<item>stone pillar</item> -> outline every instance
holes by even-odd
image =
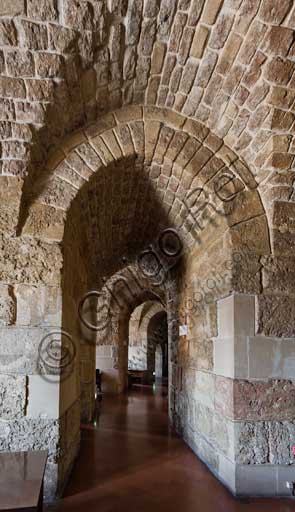
[[[77,380],[79,364],[75,356],[66,376],[58,374],[61,354],[60,343],[65,348],[66,339],[62,338],[62,289],[56,285],[15,284],[9,287],[1,286],[1,301],[3,308],[0,331],[1,340],[0,357],[0,444],[2,451],[15,451],[47,449],[49,454],[45,475],[45,500],[50,501],[61,492],[69,474],[73,462],[78,452],[80,439],[80,384]],[[78,355],[75,334],[71,342],[70,350],[75,346],[72,355]]]
[[[294,403],[295,383],[295,366],[294,362],[295,338],[284,339],[256,335],[255,312],[257,317],[257,300],[254,295],[237,294],[218,301],[218,335],[214,341],[214,414],[219,416],[219,426],[216,431],[215,462],[214,470],[222,481],[237,495],[262,496],[290,496],[290,491],[286,485],[286,481],[295,482],[295,460],[293,449],[295,442],[295,407]]]

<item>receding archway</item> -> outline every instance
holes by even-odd
[[[48,164],[42,180],[37,182],[31,194],[24,198],[26,207],[20,220],[23,236],[59,247],[62,240],[63,258],[62,290],[63,304],[62,330],[71,332],[76,343],[77,357],[71,379],[60,383],[59,394],[61,417],[70,417],[74,408],[87,419],[91,417],[94,401],[95,345],[100,335],[114,337],[114,363],[118,372],[118,389],[123,390],[126,384],[120,361],[127,365],[126,346],[119,341],[128,338],[128,319],[141,293],[154,288],[162,296],[167,308],[170,358],[169,387],[169,414],[174,426],[206,462],[207,457],[191,439],[191,412],[195,407],[195,384],[190,381],[190,374],[202,380],[206,371],[213,383],[219,362],[215,357],[216,320],[220,301],[234,293],[246,294],[246,304],[249,296],[258,293],[258,277],[252,275],[262,256],[268,255],[270,250],[267,222],[254,177],[244,163],[203,125],[167,109],[131,107],[111,114],[64,142]],[[103,329],[93,329],[94,334],[87,335],[77,315],[77,305],[85,294],[94,288],[104,301],[106,292],[119,315],[111,322],[108,300],[104,304],[106,317],[99,309]],[[221,272],[227,267],[227,277],[215,291],[212,303],[204,307],[194,325],[189,324],[196,316],[187,305],[198,279],[212,280],[212,270]],[[78,441],[76,436],[66,460],[58,459],[60,483],[64,480],[77,453]],[[129,296],[134,299],[130,280],[138,287],[139,273],[150,283],[140,290],[133,306]],[[118,304],[120,282],[129,297],[123,309]],[[181,250],[175,250],[163,236],[168,232],[178,240]],[[210,412],[215,422],[219,413],[212,405]],[[224,418],[225,429],[231,429],[231,420]],[[248,316],[254,320],[254,309],[251,304]],[[79,425],[80,414],[75,415],[75,430]],[[60,431],[60,438],[66,440],[68,431]],[[202,400],[205,392],[201,389],[198,400]],[[142,266],[142,257],[148,261]],[[213,442],[208,435],[208,444]],[[223,446],[219,457],[221,462]]]

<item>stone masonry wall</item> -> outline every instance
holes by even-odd
[[[188,250],[183,262],[183,270],[178,282],[180,294],[167,312],[171,359],[170,384],[170,413],[186,440],[232,490],[244,494],[243,481],[249,476],[253,493],[257,481],[263,493],[284,494],[288,471],[293,475],[291,444],[294,428],[293,408],[288,408],[286,395],[294,386],[292,355],[294,350],[294,184],[295,8],[293,0],[117,0],[0,0],[0,135],[1,139],[0,204],[0,326],[1,332],[0,377],[1,409],[0,442],[3,449],[31,448],[49,446],[48,491],[51,497],[57,488],[57,469],[65,480],[79,444],[79,386],[82,379],[82,411],[90,418],[93,405],[94,348],[88,343],[76,344],[82,363],[69,380],[57,386],[47,382],[38,365],[38,346],[53,324],[70,330],[80,342],[84,335],[76,323],[76,301],[92,284],[97,268],[106,270],[107,279],[118,270],[115,262],[142,249],[168,225],[176,228]],[[192,189],[207,186],[210,207],[215,176],[223,169],[231,170],[241,191],[232,208],[208,221],[208,210],[195,223],[195,204],[187,206]],[[222,310],[235,317],[240,298],[250,305],[249,325],[239,334],[240,317],[229,334],[222,322]],[[188,313],[188,302],[204,280],[205,290],[193,314]],[[182,324],[190,323],[187,337],[178,337],[178,313]],[[74,197],[79,197],[77,213],[70,211]],[[72,213],[77,222],[65,225]],[[274,396],[280,406],[274,415]],[[263,476],[253,479],[253,468]],[[121,330],[126,334],[126,317]],[[214,208],[221,207],[215,196]]]

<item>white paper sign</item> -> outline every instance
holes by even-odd
[[[186,336],[188,332],[188,328],[187,325],[180,325],[179,328],[179,335],[182,336]]]

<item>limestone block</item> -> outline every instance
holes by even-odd
[[[189,356],[191,364],[195,368],[207,370],[212,370],[213,364],[213,344],[212,340],[208,339],[197,338],[193,338],[189,340]]]
[[[295,316],[295,306],[293,302],[289,297],[283,296],[276,296],[262,295],[263,294],[257,296],[257,316],[256,320],[257,324],[257,332],[265,335],[266,336],[274,336],[290,338],[295,336],[294,326]]]
[[[41,325],[56,326],[61,325],[62,306],[61,299],[61,290],[57,287],[37,287],[26,285],[17,285],[15,288],[15,292],[17,300],[17,317],[16,324],[22,326],[32,326]]]
[[[290,79],[294,71],[295,66],[293,62],[289,60],[285,60],[280,57],[275,57],[269,62],[266,75],[266,78],[272,82],[281,85],[286,85]]]
[[[57,52],[64,53],[72,53],[76,47],[78,33],[72,29],[63,27],[58,25],[52,24],[49,29],[49,35],[50,43]]]
[[[58,460],[59,421],[52,420],[34,419],[24,418],[22,419],[8,421],[7,424],[10,430],[8,435],[5,439],[0,437],[0,442],[1,450],[10,451],[43,450],[48,450],[49,454],[48,462],[52,462]]]
[[[295,391],[295,382],[293,381],[272,379],[267,381],[253,381],[237,380],[231,381],[233,393],[232,408],[232,412],[228,411],[235,420],[241,419],[248,420],[259,420],[263,419],[274,420],[291,420],[295,418],[295,406],[293,398]]]
[[[254,296],[243,294],[235,294],[219,300],[217,305],[218,317],[218,336],[222,337],[254,335],[255,313],[255,301]]]
[[[239,225],[231,227],[231,239],[234,247],[238,248],[245,246],[249,247],[253,253],[264,255],[269,254],[270,250],[268,235],[267,236],[268,230],[267,221],[264,214],[262,216],[251,219]]]
[[[294,422],[285,421],[277,422],[279,421],[265,422],[256,422],[236,423],[237,443],[237,462],[244,464],[289,464],[294,461],[293,448],[293,439],[295,428]]]
[[[257,336],[255,337],[249,337],[248,343],[249,365],[249,377],[261,379],[269,378],[282,379],[290,379],[294,380],[295,376],[294,367],[294,355],[295,339],[293,338],[286,339],[276,338],[271,338],[263,336]]]
[[[201,58],[204,52],[207,41],[210,33],[207,27],[200,25],[196,31],[192,44],[190,53],[193,57],[197,58]]]
[[[46,25],[37,24],[26,20],[22,20],[20,27],[23,35],[23,46],[31,49],[38,50],[46,50],[48,47],[48,34]]]
[[[11,76],[18,77],[30,77],[34,76],[35,72],[34,65],[34,61],[32,53],[25,51],[11,51],[6,54],[6,64],[8,71]]]
[[[34,374],[45,373],[44,366],[39,358],[38,349],[45,335],[46,335],[53,329],[45,328],[37,328],[3,327],[1,331],[0,362],[0,374],[14,373],[19,374]]]
[[[277,472],[277,496],[284,497],[290,497],[290,491],[291,490],[286,487],[286,483],[287,481],[291,482],[294,481],[295,473],[295,467],[293,463],[292,465],[288,466],[283,466],[285,465],[278,466],[275,468]]]
[[[193,38],[195,33],[195,29],[191,27],[186,26],[184,29],[178,53],[178,63],[184,66],[188,58]]]
[[[0,42],[1,46],[16,46],[17,44],[17,33],[15,25],[13,21],[9,20],[0,20]],[[10,4],[11,6],[11,1]]]
[[[214,395],[214,407],[217,412],[221,415],[230,419],[234,419],[234,405],[233,394],[234,380],[230,378],[226,378],[219,375],[215,375],[214,384],[215,384]]]
[[[291,258],[270,257],[266,257],[262,259],[262,277],[263,289],[265,294],[273,294],[277,296],[283,294],[293,295],[294,291],[295,281],[294,267],[295,261]]]
[[[64,57],[60,55],[52,53],[39,52],[35,54],[35,59],[36,71],[38,75],[42,78],[60,78],[64,77],[65,71],[65,66]]]
[[[283,0],[278,6],[276,0],[263,0],[260,11],[260,17],[265,21],[271,23],[275,25],[281,23],[286,16],[290,9],[293,4],[292,0]]]
[[[7,420],[21,418],[25,414],[26,400],[27,395],[26,384],[26,376],[0,375],[0,416],[3,420]]]
[[[24,14],[25,10],[24,5],[24,0],[1,0],[0,3],[0,16],[11,16],[11,17]]]
[[[41,3],[37,0],[28,0],[27,7],[27,13],[29,18],[46,21],[56,21],[58,16],[57,5],[57,0],[43,0]]]
[[[236,494],[242,496],[274,496],[276,493],[276,485],[277,481],[276,476],[276,467],[269,465],[237,465],[236,470]]]
[[[197,74],[195,85],[205,88],[207,86],[214,69],[217,61],[217,53],[210,50],[207,50],[203,58]]]
[[[51,382],[45,379],[44,376],[38,375],[31,375],[28,377],[27,392],[27,403],[26,416],[29,418],[54,419],[59,419],[60,401],[60,387],[58,382]]]
[[[5,77],[1,77],[0,84],[0,90],[1,96],[6,97],[8,97],[20,99],[25,98],[26,94],[25,93],[25,88],[24,81],[20,79]]]
[[[219,455],[217,452],[206,439],[202,436],[195,433],[194,434],[185,432],[184,435],[184,439],[196,455],[203,460],[210,469],[212,471],[216,474],[218,470],[219,462]]]
[[[202,17],[202,21],[205,23],[212,25],[215,21],[223,2],[223,0],[210,0],[206,2]]]
[[[63,240],[65,216],[65,212],[48,205],[33,204],[30,209],[30,214],[26,223],[23,229],[23,235],[29,235],[43,237],[48,240],[60,241]]]
[[[216,374],[227,377],[234,378],[247,378],[248,376],[247,336],[237,336],[222,338],[218,337],[214,339],[214,363],[213,367]]]
[[[235,426],[234,422],[214,412],[213,416],[212,431],[210,442],[222,453],[228,457],[231,461],[235,461]]]
[[[0,326],[4,326],[11,325],[15,323],[16,311],[16,302],[12,287],[5,285],[0,285]]]
[[[218,20],[211,35],[209,43],[210,47],[215,49],[219,49],[223,47],[226,41],[231,29],[234,20],[234,16],[228,14],[222,13],[218,18]]]
[[[141,25],[141,15],[143,4],[143,0],[133,0],[129,2],[127,18],[126,35],[126,44],[132,45],[137,43],[139,38]]]

